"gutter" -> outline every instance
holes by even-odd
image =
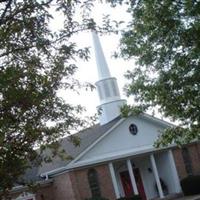
[[[139,155],[142,154],[150,153],[159,150],[164,150],[175,147],[177,145],[173,144],[163,148],[157,149],[153,147],[152,146],[146,149],[138,149],[138,151],[136,152],[128,151],[130,152],[123,152],[123,154],[112,154],[108,156],[104,157],[99,157],[95,160],[86,160],[85,162],[73,163],[69,163],[67,166],[59,168],[49,171],[46,172],[41,174],[40,176],[43,178],[51,176],[57,175],[71,171],[75,169],[87,167],[88,166],[97,164],[98,165],[101,163],[103,163],[115,160],[121,160],[121,159]]]
[[[16,193],[21,191],[25,191],[23,190],[30,188],[27,186],[20,185],[18,186],[13,187],[11,191],[9,192],[13,193]],[[45,187],[45,186],[50,184],[54,181],[52,179],[50,180],[45,180],[37,181],[36,184],[39,184],[41,186]]]
[[[66,167],[62,167],[52,170],[48,171],[44,173],[42,173],[41,172],[40,177],[45,178],[45,180],[49,180],[49,176],[50,176],[61,173],[66,172],[70,171],[69,170],[69,167],[65,166]]]

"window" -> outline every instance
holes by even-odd
[[[185,168],[188,175],[192,175],[193,171],[192,173],[192,165],[190,155],[188,149],[189,148],[183,147],[182,150],[182,155],[184,162]]]
[[[130,124],[129,129],[129,130],[131,134],[136,135],[138,131],[138,130],[137,126],[134,124]]]
[[[92,168],[93,169],[89,169],[88,172],[88,180],[92,196],[93,197],[100,197],[101,195],[99,184],[98,178],[98,174],[96,170]]]

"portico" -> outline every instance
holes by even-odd
[[[171,150],[164,150],[166,151],[148,153],[148,154],[137,156],[139,157],[130,157],[123,160],[109,162],[109,167],[116,198],[125,197],[123,196],[129,197],[135,194],[139,194],[143,200],[157,198],[163,198],[169,195],[175,194],[181,192],[179,181],[175,165],[173,157]]]

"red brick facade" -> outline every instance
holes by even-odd
[[[69,173],[72,181],[74,190],[76,194],[76,200],[84,200],[91,197],[91,193],[88,181],[88,170],[90,170],[86,168],[86,169],[77,170]],[[115,200],[114,190],[113,189],[112,182],[108,166],[106,165],[102,165],[94,167],[98,174],[100,189],[102,197],[105,197],[109,199],[110,200]]]
[[[182,156],[181,149],[179,148],[175,148],[177,149],[173,149],[174,160],[175,162],[179,177],[179,179],[181,179],[187,176],[186,170],[184,164],[183,158]]]
[[[200,144],[196,143],[192,143],[194,144],[187,145],[187,149],[188,149],[191,161],[192,171],[194,175],[200,174]],[[181,149],[179,148],[175,148],[174,150],[173,148],[173,153],[175,162],[177,169],[180,180],[188,175],[186,171],[184,162]]]
[[[53,178],[53,182],[46,186],[41,187],[36,194],[36,200],[84,200],[91,197],[91,193],[88,180],[88,170],[91,168],[83,168],[85,169],[80,169],[64,173],[57,176]],[[108,198],[110,200],[115,200],[115,196],[109,169],[107,164],[101,165],[92,167],[97,171],[99,184],[102,197]],[[200,144],[195,143],[187,146],[190,155],[192,167],[193,174],[200,174]],[[186,171],[181,149],[179,148],[174,148],[173,151],[174,158],[179,177],[181,179],[187,176],[187,172]],[[13,195],[16,197],[18,194]]]
[[[60,175],[53,178],[53,183],[50,184],[44,187],[41,187],[36,193],[36,200],[84,200],[91,197],[91,193],[88,181],[88,170],[91,168],[84,168],[86,169],[82,169],[64,173]],[[98,178],[102,197],[108,198],[110,200],[115,200],[114,190],[113,189],[112,182],[109,170],[108,165],[100,165],[94,167],[98,174]],[[16,198],[20,193],[17,193],[12,196]]]

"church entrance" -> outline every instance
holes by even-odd
[[[124,192],[125,197],[130,197],[134,195],[133,189],[132,187],[131,180],[129,174],[129,172],[127,171],[122,171],[124,172],[120,172],[120,176]]]
[[[130,175],[129,177],[129,172],[127,171],[122,171],[124,172],[120,172],[120,176],[124,192],[125,196],[126,197],[130,197],[134,195],[133,188],[131,182]],[[139,169],[140,168],[134,168],[133,170],[135,178],[138,191],[139,195],[141,196],[142,200],[146,200],[146,197],[143,184]]]
[[[138,191],[139,194],[142,199],[142,200],[146,200],[146,196],[142,180],[140,173],[139,168],[134,168],[133,170],[135,179],[136,181],[136,183]]]

